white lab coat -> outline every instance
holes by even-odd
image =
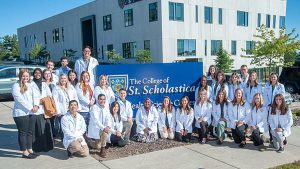
[[[144,129],[148,127],[150,128],[149,134],[150,133],[157,133],[158,115],[158,113],[155,107],[153,106],[150,107],[148,115],[147,115],[146,111],[143,106],[139,108],[136,114],[136,125],[137,123],[136,133],[144,134]]]
[[[27,92],[26,90],[23,94],[20,92],[20,87],[19,82],[17,82],[13,84],[12,89],[12,93],[15,102],[13,112],[13,117],[17,117],[24,116],[31,114],[33,114],[31,111],[31,110],[35,105],[39,105],[39,102],[36,102],[37,98],[36,100],[37,97],[33,91],[31,86],[30,83],[28,83],[26,84],[27,88]]]
[[[253,98],[256,93],[260,93],[263,94],[262,89],[262,87],[259,83],[257,86],[253,86],[251,90],[250,86],[245,85],[247,86],[244,87],[244,97],[246,101],[250,104],[252,103]]]
[[[179,107],[176,111],[176,132],[180,132],[180,130],[184,129],[188,130],[188,133],[192,133],[192,125],[194,118],[194,112],[192,108],[191,109],[189,114],[188,115],[184,109],[181,113]]]
[[[120,106],[120,112],[122,120],[122,121],[126,121],[129,119],[127,118],[132,118],[133,116],[133,112],[131,104],[128,100],[125,101],[125,105],[124,102],[119,99],[118,98],[118,102]]]
[[[208,124],[209,126],[211,123],[212,107],[212,104],[210,102],[206,102],[201,105],[201,102],[198,103],[200,104],[195,103],[194,108],[194,116],[196,121],[195,123],[195,127],[200,128],[200,124],[198,120],[199,118],[203,118],[203,121],[206,121]]]
[[[279,125],[279,123],[281,127],[279,128],[283,128],[284,129],[283,133],[285,137],[288,137],[291,133],[291,127],[293,123],[292,114],[291,110],[289,108],[285,115],[280,115],[280,110],[276,109],[276,114],[274,115],[273,116],[270,112],[268,122],[269,122],[271,130],[274,130],[279,127]]]
[[[70,112],[68,112],[63,116],[61,120],[61,124],[62,130],[64,134],[63,143],[64,147],[67,149],[72,142],[80,138],[84,141],[81,142],[82,145],[87,145],[84,138],[83,137],[84,132],[85,134],[86,129],[86,125],[83,117],[78,113],[76,114],[76,118],[73,118]]]
[[[90,101],[90,93],[88,89],[86,93],[84,96],[83,90],[80,86],[80,83],[78,83],[75,87],[77,94],[79,102],[81,106],[81,111],[79,112],[89,112],[90,110],[89,104],[90,102],[95,100],[93,95]],[[92,92],[94,89],[94,87],[90,85]]]
[[[212,125],[215,127],[217,127],[221,117],[221,108],[220,104],[217,105],[214,101],[213,106],[212,112],[213,120]],[[225,103],[223,108],[224,118],[225,118],[227,122],[227,126],[229,126],[228,108],[230,103],[228,101],[227,104]]]
[[[162,111],[160,106],[158,109],[159,118],[158,121],[158,126],[160,131],[163,131],[163,128],[167,128],[166,125],[165,121],[166,119],[166,115],[165,111]],[[175,121],[176,123],[175,116],[176,116],[175,113],[175,109],[176,108],[172,107],[172,112],[170,113],[169,111],[167,114],[168,121],[170,129],[171,127],[174,132],[176,130],[174,130],[175,128]]]
[[[58,85],[56,85],[52,91],[52,96],[54,100],[57,110],[57,114],[60,115],[64,115],[68,110],[69,102],[72,100],[76,100],[78,103],[79,111],[81,110],[81,106],[79,102],[77,94],[75,88],[71,85],[69,85],[67,90],[66,92]]]
[[[211,86],[207,86],[207,98],[211,101],[212,90]],[[197,87],[195,91],[195,101],[197,101],[198,97],[199,88],[201,87]]]
[[[251,111],[250,115],[248,117],[248,125],[250,126],[254,126],[258,127],[260,132],[263,133],[269,132],[268,131],[268,119],[267,121],[268,115],[268,111],[267,107],[264,106],[256,110],[256,107],[252,108]]]
[[[211,98],[209,100],[213,101],[216,100],[216,97],[219,91],[222,87],[222,85],[218,83],[215,83],[212,87],[211,92],[212,90],[211,94]],[[226,96],[228,96],[229,91],[227,83],[224,83],[224,88],[226,92]],[[216,91],[214,92],[215,85],[218,85]]]
[[[59,83],[59,76],[58,76],[54,73],[52,73],[53,84],[54,83],[55,84]]]
[[[96,82],[95,80],[96,78],[96,71],[98,70],[96,70],[99,63],[98,63],[97,59],[96,59],[92,57],[90,57],[90,59],[88,67],[88,71],[90,75],[90,84],[93,86],[95,86]],[[74,68],[77,73],[78,76],[80,76],[80,75],[84,70],[85,72],[85,64],[83,59],[82,57],[77,60],[76,60]]]
[[[120,122],[117,118],[115,122],[114,119],[112,115],[113,114],[109,114],[111,129],[109,134],[107,138],[107,142],[110,143],[111,143],[111,139],[110,139],[112,134],[116,135],[116,132],[118,132],[122,133],[123,128],[123,124],[121,119]]]
[[[246,77],[243,78],[243,77],[244,76],[240,75],[240,80],[243,87],[244,89],[246,86],[249,78],[249,74],[247,73]]]
[[[108,108],[106,107],[101,107],[98,103],[93,106],[92,107],[90,113],[90,119],[88,128],[88,132],[87,136],[90,138],[96,139],[100,139],[99,131],[102,130],[107,127],[111,127],[112,126],[110,118],[110,113]]]
[[[243,89],[243,85],[240,83],[236,85],[230,84],[228,85],[229,91],[228,96],[227,96],[229,101],[232,101],[234,98],[235,90],[238,89],[242,89],[240,90],[245,91]]]
[[[243,123],[247,124],[248,117],[246,117],[250,115],[250,107],[248,103],[247,102],[242,106],[238,104],[234,105],[231,103],[229,104],[228,111],[228,115],[230,123],[229,122],[229,127],[233,129],[237,128],[235,122],[240,121],[245,122]]]
[[[39,103],[41,99],[48,96],[51,97],[52,97],[52,94],[49,87],[48,86],[45,82],[42,82],[42,93],[39,89],[35,82],[32,81],[31,84],[33,91],[36,95],[37,96],[36,100],[37,98],[36,102]],[[44,106],[40,104],[38,104],[39,108],[37,112],[33,114],[36,115],[44,114]]]
[[[103,90],[100,86],[96,86],[94,90],[94,96],[97,101],[98,99],[98,95],[100,94],[104,94],[106,98],[106,106],[108,106],[109,108],[110,103],[111,103],[115,101],[115,95],[111,87],[109,86],[108,85],[107,90]]]
[[[269,106],[267,105],[272,104],[274,99],[275,95],[279,94],[283,94],[285,93],[285,89],[284,85],[278,82],[275,86],[275,87],[273,91],[272,93],[272,85],[269,84],[265,86],[264,93],[263,91],[264,95],[264,101],[266,106]]]

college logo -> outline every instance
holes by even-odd
[[[109,85],[113,88],[112,89],[116,95],[119,95],[119,89],[123,88],[127,89],[128,87],[128,74],[124,75],[108,75],[108,81]]]
[[[124,8],[125,4],[125,0],[118,0],[119,7],[122,9]]]

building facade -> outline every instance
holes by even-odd
[[[234,68],[237,69],[243,64],[249,64],[250,60],[245,58],[241,58],[241,55],[248,55],[241,49],[248,49],[253,47],[253,35],[257,33],[256,28],[263,24],[272,29],[278,34],[280,29],[285,27],[286,4],[286,0],[228,0],[224,1],[216,0],[95,0],[95,1],[18,29],[19,44],[20,46],[22,57],[27,58],[30,50],[35,43],[39,43],[46,47],[49,52],[52,59],[57,60],[62,56],[70,49],[78,51],[76,54],[80,57],[82,47],[86,45],[92,46],[94,50],[94,56],[101,62],[106,62],[108,59],[104,52],[114,49],[124,58],[124,63],[135,63],[135,55],[139,49],[149,49],[154,63],[165,63],[185,61],[203,61],[204,65],[204,69],[206,72],[210,64],[214,64],[214,60],[217,52],[221,46],[231,54],[234,60]]]

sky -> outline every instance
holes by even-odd
[[[41,20],[60,13],[82,5],[94,0],[2,0],[0,6],[0,37],[7,35],[17,34],[17,28],[19,28]],[[294,28],[296,28],[296,32],[300,34],[300,0],[287,0],[287,7],[286,20],[287,32],[289,32]]]

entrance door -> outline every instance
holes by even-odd
[[[98,58],[97,49],[97,41],[96,28],[96,24],[95,15],[90,15],[92,16],[86,16],[88,17],[81,18],[81,25],[82,43],[82,47],[87,46],[87,45],[91,47],[92,47],[93,51],[93,56],[97,56],[95,57]]]

